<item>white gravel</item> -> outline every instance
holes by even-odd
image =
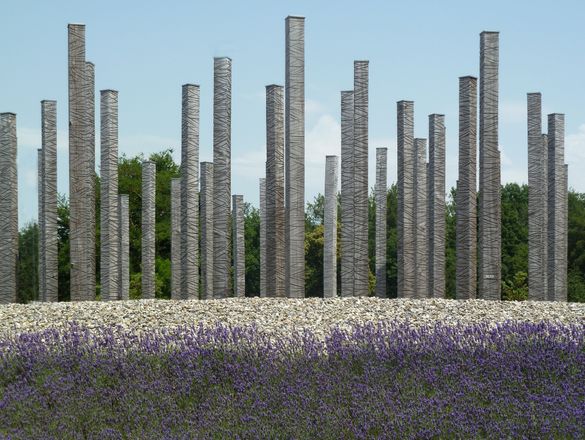
[[[295,299],[257,298],[231,298],[205,301],[138,300],[105,302],[79,302],[16,304],[0,305],[0,337],[9,334],[37,331],[48,328],[62,328],[74,321],[89,328],[105,325],[120,325],[127,329],[138,332],[159,328],[169,328],[186,325],[213,325],[218,322],[233,325],[245,325],[255,323],[261,330],[278,333],[289,333],[294,329],[309,329],[320,337],[335,325],[346,328],[356,323],[396,320],[418,325],[432,324],[439,321],[445,324],[488,322],[495,323],[509,320],[534,322],[549,321],[564,323],[585,322],[585,304],[554,302],[519,302],[468,300],[425,299],[419,300],[407,299],[343,298],[322,299],[318,298]]]

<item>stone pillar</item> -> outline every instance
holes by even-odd
[[[324,243],[323,258],[324,290],[323,294],[324,298],[332,298],[337,296],[337,200],[339,165],[339,156],[326,156],[324,197],[325,201],[324,208]]]
[[[529,193],[528,224],[528,270],[529,300],[546,300],[546,287],[547,277],[546,262],[544,258],[547,240],[543,240],[547,222],[547,196],[544,191],[547,173],[546,166],[546,150],[543,145],[542,134],[541,93],[527,93],[528,124],[528,189]]]
[[[214,93],[213,126],[214,190],[213,201],[214,205],[213,212],[213,244],[214,248],[213,269],[213,294],[215,298],[224,298],[228,297],[229,281],[229,224],[231,188],[231,69],[232,63],[231,58],[214,58]]]
[[[201,162],[201,180],[200,203],[201,229],[201,269],[202,299],[214,299],[213,282],[214,254],[213,237],[213,224],[214,218],[213,214],[214,204],[213,200],[214,194],[214,164],[211,162]]]
[[[266,89],[266,132],[267,150],[266,173],[266,212],[266,241],[269,245],[266,249],[266,295],[273,297],[286,297],[284,282],[285,278],[284,261],[284,170],[284,87],[277,85],[268,85]]]
[[[69,182],[70,204],[70,283],[71,301],[76,301],[92,299],[89,280],[91,276],[90,257],[91,251],[89,247],[87,229],[87,206],[89,194],[86,190],[87,176],[86,148],[88,139],[88,124],[86,123],[88,115],[86,77],[85,44],[85,25],[79,24],[68,24],[68,33],[69,129]]]
[[[456,299],[476,299],[477,287],[477,196],[476,192],[477,142],[477,78],[471,76],[459,77],[459,151],[458,176],[456,198]]]
[[[354,267],[354,276],[355,284],[354,296],[369,296],[369,266],[368,243],[368,216],[369,212],[368,197],[368,105],[369,100],[368,95],[368,61],[354,61],[354,156],[354,217],[355,237],[354,252],[355,256]]]
[[[354,296],[354,262],[355,258],[354,251],[355,238],[354,215],[354,180],[355,176],[354,169],[354,141],[353,136],[354,114],[354,91],[342,91],[341,94],[341,297],[350,297]]]
[[[88,300],[95,300],[96,290],[96,200],[95,141],[95,65],[91,62],[85,62],[85,68],[86,82],[85,86],[86,90],[86,117],[85,122],[86,126],[85,131],[87,138],[84,149],[85,153],[84,162],[85,194],[87,195],[84,201],[84,212],[86,217],[85,230],[87,237],[88,254],[85,256],[88,260],[89,275],[86,281],[88,283],[87,290]]]
[[[244,203],[242,195],[233,195],[233,212],[232,216],[233,226],[233,254],[234,294],[235,297],[245,297],[245,236],[244,232],[245,228],[244,211]]]
[[[173,178],[171,181],[171,299],[176,300],[182,299],[181,290],[182,288],[181,283],[182,279],[181,272],[181,242],[182,238],[181,233],[181,178]]]
[[[413,175],[414,177],[414,204],[415,262],[415,298],[422,298],[428,297],[428,258],[429,253],[428,246],[428,236],[427,219],[428,213],[427,188],[427,170],[426,153],[427,139],[415,138],[414,143],[415,158]]]
[[[16,303],[17,274],[16,274],[18,254],[18,193],[17,158],[16,115],[12,113],[0,113],[0,173],[1,177],[0,182],[0,304]]]
[[[564,141],[565,133],[564,114],[548,114],[548,121],[548,299],[554,301],[567,301],[567,251],[567,227],[566,212],[567,198],[564,156]]]
[[[38,282],[38,301],[46,301],[45,255],[44,224],[44,202],[43,187],[44,175],[43,152],[42,147],[37,150],[37,178],[38,200],[38,220],[37,224],[38,228],[38,266],[37,270]]]
[[[58,301],[58,239],[57,222],[58,218],[57,211],[57,156],[56,152],[57,144],[56,115],[56,101],[44,100],[41,104],[42,134],[43,170],[42,190],[43,194],[43,236],[44,258],[44,275],[45,279],[44,288],[44,301],[54,302]]]
[[[381,298],[387,298],[387,243],[387,148],[376,148],[376,184],[375,189],[376,215],[375,249],[376,267],[376,297]]]
[[[501,300],[501,202],[500,157],[498,139],[498,94],[499,36],[498,32],[482,32],[480,36],[480,167],[479,187],[480,191],[479,224],[479,297],[488,300]]]
[[[118,92],[113,90],[102,90],[100,94],[101,98],[101,133],[100,137],[101,145],[100,214],[100,247],[101,251],[100,260],[101,296],[102,300],[114,300],[118,298],[119,290],[119,255],[119,231],[118,206]]]
[[[130,279],[129,262],[129,194],[120,194],[118,200],[119,235],[119,245],[118,264],[119,280],[118,289],[119,287],[118,299],[123,300],[129,300],[129,283]]]
[[[398,101],[397,106],[398,133],[397,154],[398,194],[397,219],[397,229],[398,297],[411,298],[415,297],[415,267],[416,263],[415,248],[415,226],[413,222],[415,217],[414,206],[414,168],[415,158],[413,141],[414,137],[414,103],[410,101]]]
[[[176,272],[181,276],[181,288],[177,290],[181,299],[199,299],[199,269],[198,265],[199,255],[198,225],[199,213],[199,195],[198,191],[199,181],[199,124],[200,90],[198,85],[186,84],[182,86],[182,124],[181,157],[181,190],[180,199],[181,207],[180,244],[179,253],[181,260],[181,270]]]
[[[445,244],[446,234],[445,205],[445,116],[438,114],[431,114],[429,118],[429,159],[427,179],[429,188],[428,197],[428,221],[427,225],[429,238],[429,282],[428,297],[445,298]]]
[[[285,79],[285,153],[286,157],[285,166],[286,191],[285,204],[285,290],[288,297],[295,298],[303,298],[305,294],[305,262],[304,258],[305,224],[304,198],[305,182],[304,162],[305,156],[305,126],[304,45],[304,17],[288,16],[286,20],[285,42],[286,50]]]
[[[267,253],[266,240],[267,219],[266,213],[267,209],[266,204],[266,178],[259,178],[260,196],[260,208],[259,212],[260,216],[260,289],[260,297],[267,297],[267,292],[266,267],[267,263],[266,258]]]
[[[142,164],[142,295],[142,299],[155,299],[155,202],[156,180],[156,164],[151,161],[144,161]]]

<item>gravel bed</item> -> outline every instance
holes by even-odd
[[[348,329],[352,324],[395,320],[417,325],[433,324],[438,321],[445,324],[516,321],[530,322],[551,321],[560,323],[585,322],[585,304],[554,302],[514,302],[477,300],[411,299],[344,298],[323,299],[319,298],[295,299],[256,298],[233,298],[201,301],[141,300],[102,302],[79,302],[16,304],[0,305],[0,336],[38,331],[49,328],[63,328],[73,321],[91,329],[99,326],[119,325],[124,328],[138,333],[158,328],[170,328],[187,325],[214,325],[218,322],[230,325],[241,325],[256,324],[260,330],[275,333],[288,334],[294,330],[309,329],[321,338],[333,325]]]

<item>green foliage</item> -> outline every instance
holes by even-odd
[[[259,210],[255,208],[249,203],[244,203],[245,254],[246,276],[246,295],[251,296],[258,295],[260,291],[260,215]]]
[[[502,187],[502,271],[502,282],[508,282],[513,281],[519,272],[528,273],[528,185],[521,186],[515,183],[508,183]]]
[[[575,268],[571,268],[568,272],[568,301],[573,302],[585,302],[585,277],[582,272]]]
[[[19,233],[19,255],[17,267],[17,301],[21,303],[26,303],[32,300],[38,300],[38,251],[39,229],[37,223],[27,223]]]
[[[528,299],[528,274],[525,272],[517,272],[512,279],[509,279],[503,282],[502,289],[502,299],[505,300],[519,301],[523,301]]]
[[[446,242],[445,267],[445,272],[446,284],[445,289],[446,297],[453,299],[456,297],[456,201],[456,188],[452,188],[449,196],[446,201],[446,234],[445,238]]]

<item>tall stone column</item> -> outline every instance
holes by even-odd
[[[100,135],[101,149],[100,210],[100,247],[101,251],[100,258],[101,298],[106,301],[118,299],[119,291],[119,272],[118,267],[119,255],[118,183],[118,92],[114,90],[103,90],[100,92],[101,100],[100,112],[101,120],[101,131]]]
[[[355,258],[354,251],[355,236],[354,217],[354,139],[353,135],[354,117],[354,91],[342,91],[341,94],[341,297],[350,297],[354,296],[354,262]]]
[[[151,161],[144,161],[142,164],[142,299],[155,299],[155,202],[156,180],[156,164]]]
[[[304,66],[305,62],[304,49],[304,17],[288,16],[286,20],[285,42],[286,50],[285,79],[285,153],[286,157],[285,166],[286,193],[285,200],[285,288],[287,296],[293,298],[303,298],[305,294],[305,256],[304,251],[305,229],[304,193],[305,187],[305,172],[304,168],[305,152],[305,103]]]
[[[233,230],[232,234],[233,240],[233,254],[234,294],[235,297],[245,297],[245,238],[244,231],[245,227],[244,222],[244,203],[242,195],[233,195],[233,215],[232,213]]]
[[[213,234],[213,225],[214,217],[213,215],[214,203],[213,199],[214,195],[214,164],[211,162],[200,162],[201,172],[200,211],[201,221],[201,269],[202,299],[214,299],[213,282],[214,257]]]
[[[44,275],[45,279],[44,288],[44,301],[54,302],[58,301],[58,239],[57,222],[58,218],[57,211],[57,156],[56,152],[57,144],[56,115],[56,101],[44,100],[41,104],[42,136],[43,166],[43,178],[42,182],[43,196],[43,236],[44,258]]]
[[[375,249],[376,267],[376,297],[381,298],[388,298],[386,281],[387,275],[387,148],[376,148],[376,182],[375,191],[376,213]]]
[[[18,191],[16,117],[15,113],[0,113],[0,173],[1,177],[0,182],[0,304],[12,303],[16,302],[17,275],[16,274],[18,254]]]
[[[129,194],[120,194],[118,200],[119,235],[119,247],[118,262],[119,282],[118,286],[119,290],[118,295],[118,299],[123,300],[129,300],[129,283],[130,279],[129,260]]]
[[[501,300],[501,193],[500,170],[500,155],[498,141],[498,98],[499,34],[495,32],[482,32],[480,36],[480,167],[479,187],[480,191],[479,224],[479,297],[488,300]]]
[[[567,251],[567,230],[566,209],[567,201],[566,180],[564,158],[564,141],[565,133],[564,114],[548,114],[548,121],[548,299],[554,301],[567,301]]]
[[[438,114],[431,114],[429,118],[429,158],[427,179],[429,188],[428,197],[428,211],[429,259],[429,283],[428,296],[436,298],[445,298],[445,243],[446,231],[445,208],[445,116]]]
[[[178,291],[182,299],[199,299],[199,269],[198,264],[199,250],[198,243],[199,195],[198,191],[199,181],[199,124],[200,90],[198,85],[186,84],[182,88],[182,113],[181,170],[181,192],[180,199],[181,207],[180,244],[181,268],[180,272],[181,280],[181,287]]]
[[[260,297],[267,297],[267,291],[266,268],[267,262],[267,250],[266,241],[267,217],[266,213],[267,209],[266,204],[266,178],[259,178],[260,204],[260,244]]]
[[[95,300],[96,291],[96,201],[95,140],[95,67],[93,63],[88,61],[85,64],[86,85],[85,83],[86,93],[86,117],[85,122],[86,126],[85,131],[87,138],[85,145],[84,169],[85,189],[84,209],[86,221],[84,226],[87,239],[88,252],[86,256],[88,260],[89,275],[86,280],[87,284],[87,300]]]
[[[213,212],[214,219],[213,224],[213,244],[214,248],[213,269],[213,294],[215,298],[224,298],[228,297],[229,281],[229,221],[231,194],[231,82],[232,78],[231,69],[232,63],[231,58],[214,58],[214,95],[213,124],[214,194],[213,201],[214,205]]]
[[[398,274],[398,297],[411,298],[415,296],[415,273],[416,262],[415,247],[414,176],[414,165],[415,161],[414,144],[414,103],[410,101],[398,101],[397,106],[398,133],[397,154],[398,194],[397,219],[397,233],[398,239],[397,252]]]
[[[355,237],[354,252],[355,256],[354,267],[354,279],[355,284],[354,296],[369,296],[369,291],[368,221],[369,208],[368,201],[368,111],[369,100],[368,95],[368,77],[369,61],[354,61],[354,171],[354,217]]]
[[[86,213],[89,194],[86,188],[88,165],[86,159],[86,148],[89,137],[87,120],[88,112],[87,100],[85,48],[85,25],[79,24],[68,24],[68,66],[69,96],[69,182],[70,204],[70,259],[71,269],[70,288],[72,301],[90,300],[90,285],[88,281],[91,277],[90,257],[91,251],[88,241],[88,217]]]
[[[38,228],[38,297],[38,301],[46,302],[45,254],[44,225],[44,202],[43,187],[44,175],[43,152],[41,147],[37,151],[37,178],[38,200],[38,220],[37,224]]]
[[[324,247],[323,256],[324,290],[323,294],[324,298],[332,298],[337,296],[337,200],[339,165],[339,156],[326,156],[325,179],[324,200],[325,198],[324,211]]]
[[[415,298],[422,298],[428,297],[428,258],[429,253],[428,246],[428,236],[427,219],[428,215],[427,184],[427,170],[426,153],[427,139],[416,138],[414,141],[415,159],[413,177],[414,175],[414,204],[415,262]]]
[[[477,141],[477,78],[471,76],[459,77],[459,151],[458,176],[456,198],[456,299],[475,299],[477,292],[477,197],[476,193]]]
[[[546,162],[546,155],[547,151],[543,145],[542,134],[541,93],[527,93],[528,124],[528,187],[529,194],[528,225],[528,269],[529,299],[534,300],[546,300],[547,271],[546,267],[547,263],[544,258],[546,246],[546,240],[543,241],[544,233],[547,223],[547,195],[544,190],[547,177]]]
[[[267,146],[266,179],[265,183],[266,187],[266,241],[269,245],[266,249],[266,295],[274,297],[286,297],[285,287],[284,252],[285,241],[284,236],[284,87],[277,85],[268,85],[266,89],[266,136]]]
[[[182,287],[181,283],[182,279],[181,272],[182,267],[181,242],[182,238],[181,233],[181,178],[173,178],[171,181],[171,299],[176,300],[182,299],[181,291]]]

